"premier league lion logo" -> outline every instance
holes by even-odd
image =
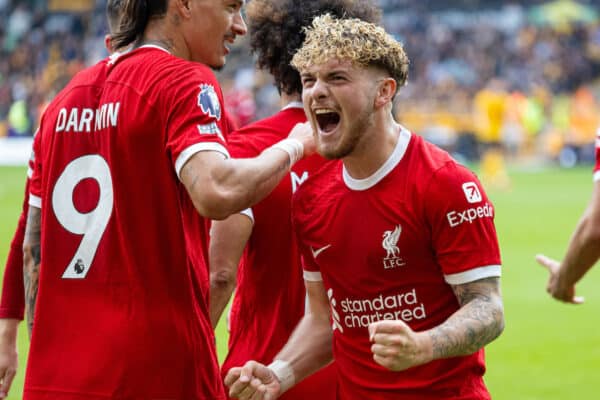
[[[221,116],[221,107],[219,99],[212,85],[202,84],[200,86],[201,90],[198,96],[198,105],[205,114],[212,118],[217,118],[215,119],[220,120]]]

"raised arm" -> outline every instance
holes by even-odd
[[[274,399],[298,382],[330,363],[333,359],[332,350],[332,330],[329,313],[329,303],[322,281],[312,282],[307,281],[306,286],[309,299],[309,311],[301,320],[284,347],[275,357],[274,362],[267,366],[254,361],[249,361],[242,367],[231,368],[225,379],[225,383],[230,389],[229,393],[232,398],[260,400],[265,399]]]
[[[33,328],[34,314],[38,288],[41,257],[41,249],[40,245],[41,235],[41,209],[30,205],[29,208],[23,244],[23,260],[24,268],[23,272],[25,295],[25,309],[26,319],[30,337]]]
[[[239,213],[231,215],[225,221],[212,221],[209,251],[210,279],[210,293],[209,310],[211,323],[214,329],[230,299],[236,284],[238,266],[247,242],[252,232],[253,222],[249,215]]]
[[[429,330],[416,332],[400,320],[375,322],[368,327],[373,344],[372,349],[375,361],[381,365],[393,371],[400,371],[438,359],[468,355],[473,353],[499,336],[504,327],[503,307],[500,290],[499,278],[487,278],[464,284],[452,286],[454,292],[461,307],[443,323]]]
[[[302,123],[293,128],[289,138],[266,149],[258,157],[243,159],[224,159],[220,152],[206,151],[199,152],[190,158],[182,168],[180,176],[197,210],[202,215],[209,218],[218,220],[223,219],[232,214],[250,207],[268,195],[288,172],[292,164],[299,159],[314,152],[314,140],[312,136],[312,129],[308,123]]]
[[[584,299],[580,296],[576,296],[575,285],[596,262],[600,257],[600,181],[595,181],[591,200],[578,223],[570,240],[564,259],[560,262],[541,254],[536,256],[538,263],[547,268],[550,274],[547,285],[547,292],[556,299],[564,302],[576,304],[582,303]]]

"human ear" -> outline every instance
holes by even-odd
[[[186,18],[186,19],[191,17],[191,0],[170,0],[175,2],[178,13],[184,18]]]
[[[375,107],[378,108],[382,107],[386,105],[392,101],[396,93],[397,85],[396,80],[390,77],[386,77],[378,80],[377,85],[378,83],[377,91],[375,99]]]

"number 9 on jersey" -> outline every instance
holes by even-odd
[[[68,231],[74,234],[82,236],[79,246],[61,277],[68,279],[84,279],[91,268],[94,257],[113,210],[113,188],[110,169],[104,158],[99,155],[87,155],[78,158],[69,163],[57,181],[52,194],[52,207],[59,223]],[[98,184],[100,192],[98,203],[95,208],[86,213],[81,213],[76,209],[73,199],[73,194],[77,185],[83,180],[89,178],[94,179]]]

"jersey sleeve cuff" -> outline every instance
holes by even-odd
[[[596,182],[600,181],[600,170],[598,170],[594,172],[593,177],[593,181]]]
[[[240,214],[247,216],[251,221],[253,225],[255,221],[253,212],[251,208],[247,208],[247,209],[240,211]]]
[[[223,154],[227,158],[231,158],[227,150],[221,143],[215,142],[200,142],[202,143],[197,143],[187,148],[181,152],[176,161],[175,166],[176,173],[179,179],[181,179],[180,174],[181,170],[187,161],[194,155],[199,152],[204,151],[215,151]]]
[[[320,272],[310,271],[303,270],[303,274],[304,280],[312,282],[318,282],[322,281],[322,276]]]
[[[28,204],[33,207],[40,208],[40,210],[42,206],[42,202],[41,198],[32,194],[30,194]]]
[[[467,283],[486,278],[493,277],[501,277],[501,265],[489,265],[472,269],[462,272],[454,274],[448,274],[444,276],[446,282],[451,285],[458,285]]]

